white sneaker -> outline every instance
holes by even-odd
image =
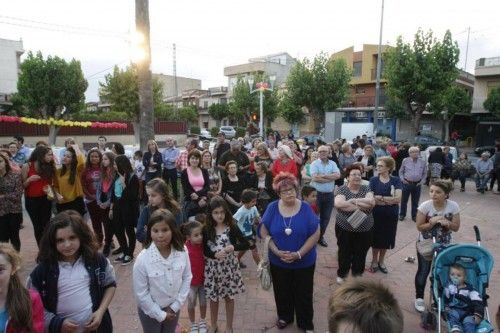
[[[197,323],[193,323],[191,324],[190,333],[199,333],[198,325]]]
[[[336,279],[336,283],[340,285],[345,281],[344,278],[338,277]]]
[[[458,326],[453,326],[451,329],[450,333],[458,333],[456,332],[460,333],[461,331],[460,327]]]
[[[426,309],[424,300],[421,298],[417,298],[415,301],[414,305],[416,310],[421,313],[425,311],[425,309]]]

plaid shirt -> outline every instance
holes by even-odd
[[[188,165],[187,163],[188,161],[188,152],[187,150],[180,153],[176,161],[176,167],[178,171],[182,171],[186,169]]]

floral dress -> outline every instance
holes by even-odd
[[[205,266],[205,280],[204,285],[207,298],[215,302],[228,297],[232,300],[238,294],[245,292],[245,289],[239,267],[239,264],[234,252],[230,252],[224,259],[217,259],[207,258]],[[217,252],[231,244],[229,238],[229,228],[226,228],[222,234],[216,234],[215,238],[215,242],[208,241],[208,245],[213,252]]]

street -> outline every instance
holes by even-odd
[[[379,272],[374,274],[367,272],[363,275],[369,279],[380,280],[393,291],[401,306],[405,320],[405,332],[425,332],[419,326],[420,315],[414,310],[414,277],[418,264],[405,262],[404,257],[416,256],[415,243],[417,232],[413,222],[408,218],[399,224],[395,249],[388,252],[387,265],[390,272],[386,275]],[[478,224],[483,238],[482,245],[488,249],[497,261],[500,257],[500,195],[489,192],[483,195],[476,192],[473,181],[467,181],[467,191],[463,193],[459,192],[457,186],[451,195],[451,199],[456,201],[461,209],[461,229],[453,235],[455,242],[474,242],[473,226]],[[272,291],[268,292],[261,289],[256,278],[256,266],[247,254],[243,259],[248,268],[242,270],[247,292],[236,299],[234,323],[234,332],[278,332],[277,328],[273,327],[276,320],[275,306]],[[337,286],[335,282],[337,265],[336,254],[336,245],[334,233],[334,216],[326,233],[329,248],[318,247],[318,258],[316,266],[314,293],[315,332],[323,333],[328,330],[327,317],[328,296]],[[132,265],[124,267],[115,264],[118,287],[110,307],[115,331],[120,333],[139,332],[141,328],[137,315],[137,309],[132,290]],[[21,231],[23,266],[22,274],[26,277],[34,266],[37,252],[30,220],[25,213],[25,227]],[[493,270],[488,291],[492,301],[489,305],[490,315],[494,317],[500,301],[500,268],[497,263]],[[180,324],[185,328],[190,328],[185,306],[181,312]],[[219,328],[224,330],[224,305],[219,306]],[[424,186],[422,190],[422,201],[428,198],[428,187]],[[281,332],[300,332],[296,327],[289,326]],[[369,251],[367,265],[372,255]],[[137,249],[136,254],[141,250]]]

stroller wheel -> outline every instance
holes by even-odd
[[[420,326],[425,330],[435,330],[437,326],[437,320],[435,314],[430,311],[425,310],[421,315],[421,322]]]

